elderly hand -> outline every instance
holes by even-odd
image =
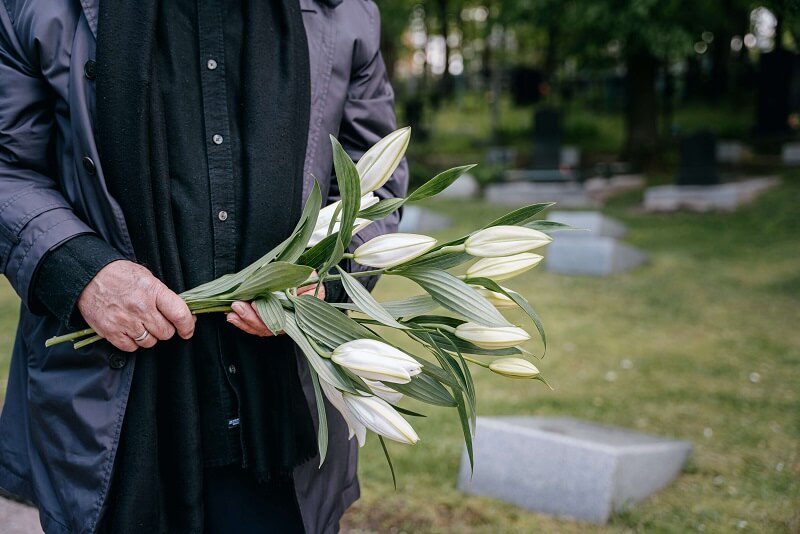
[[[77,306],[84,319],[101,336],[123,351],[131,352],[140,347],[147,348],[154,346],[160,340],[170,339],[176,332],[185,340],[193,336],[196,320],[183,300],[159,280],[146,268],[136,263],[119,259],[102,268],[84,289],[77,302]]]
[[[275,335],[266,326],[258,315],[252,303],[237,301],[231,305],[233,311],[227,314],[227,321],[247,333],[263,337]],[[306,294],[313,295],[316,288],[316,284],[300,287],[297,292],[298,296]],[[323,284],[317,296],[320,300],[325,300],[325,289]]]

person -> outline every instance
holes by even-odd
[[[0,488],[37,506],[46,533],[137,532],[336,532],[343,512],[359,496],[355,446],[338,411],[328,408],[330,442],[326,461],[320,468],[316,445],[316,408],[308,369],[287,336],[271,334],[247,302],[234,303],[232,312],[193,317],[178,293],[248,265],[291,233],[316,176],[327,203],[338,199],[329,135],[335,135],[355,161],[374,143],[396,128],[393,94],[379,49],[379,12],[372,0],[80,0],[5,0],[0,6],[0,266],[22,302],[0,426]],[[89,325],[106,340],[76,350],[67,343],[46,348],[44,340]],[[408,171],[405,162],[376,194],[383,198],[405,195]],[[356,234],[353,246],[397,228],[399,215],[389,216]],[[319,296],[333,301],[346,298],[341,287],[328,284]]]

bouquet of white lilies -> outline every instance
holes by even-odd
[[[519,308],[528,315],[546,347],[545,335],[540,319],[524,296],[498,284],[538,265],[543,257],[530,251],[552,242],[547,232],[566,226],[533,218],[551,204],[536,204],[520,208],[463,237],[444,243],[425,235],[398,233],[379,236],[347,253],[353,235],[372,222],[388,216],[403,205],[429,198],[444,190],[472,166],[458,167],[442,172],[404,198],[379,199],[373,192],[385,184],[402,160],[410,139],[410,128],[399,129],[378,142],[355,165],[335,138],[331,137],[335,171],[342,200],[323,208],[320,189],[315,183],[295,230],[288,238],[251,265],[237,273],[227,275],[180,294],[194,314],[228,311],[233,301],[253,301],[259,315],[271,332],[284,332],[293,339],[308,362],[316,395],[319,420],[318,441],[321,462],[325,460],[328,438],[325,398],[340,412],[360,446],[365,443],[367,429],[377,434],[386,453],[384,438],[412,445],[419,437],[404,417],[421,415],[398,406],[404,395],[429,405],[456,408],[471,461],[476,402],[470,363],[508,378],[544,380],[535,365],[521,356],[528,352],[519,347],[531,338],[524,328],[511,324],[499,310]],[[410,279],[425,292],[398,301],[378,302],[358,281],[359,277],[381,275]],[[328,303],[309,295],[298,296],[296,288],[338,279],[352,302]],[[47,346],[71,340],[77,349],[101,338],[89,329],[49,339]],[[398,348],[381,333],[382,329],[398,330],[413,342],[414,349]],[[345,258],[368,269],[349,273],[339,266]],[[475,259],[463,275],[456,276],[447,271]]]

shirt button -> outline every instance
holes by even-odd
[[[223,138],[221,135],[217,134],[215,134],[214,136],[213,134],[212,140],[214,144],[218,145],[222,144],[223,140]]]
[[[228,372],[233,375],[234,374],[236,374],[237,370],[236,366],[232,364],[228,366]]]
[[[119,353],[113,352],[109,358],[109,366],[113,369],[121,369],[126,365],[127,361],[127,356]]]
[[[94,80],[96,76],[96,60],[90,59],[85,62],[84,68],[84,73],[86,78],[90,80]]]
[[[94,175],[96,172],[96,166],[93,160],[89,156],[85,156],[82,160],[82,163],[86,171],[90,175]]]
[[[218,219],[221,221],[226,221],[228,217],[228,215],[227,211],[223,210],[218,213]]]
[[[208,70],[215,70],[217,67],[218,66],[217,61],[213,59],[209,59],[207,62],[207,66]]]

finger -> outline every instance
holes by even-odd
[[[139,348],[137,344],[129,337],[121,333],[119,333],[106,338],[110,343],[116,347],[116,348],[125,352],[134,352]]]
[[[155,341],[160,340],[164,341],[172,338],[176,330],[172,323],[165,318],[158,310],[153,310],[148,316],[141,318],[143,325],[140,331],[145,329],[152,335],[148,337],[154,337]],[[134,341],[142,332],[128,332],[134,334]]]
[[[232,308],[243,322],[247,324],[257,332],[257,335],[266,336],[269,330],[252,307],[248,304],[243,302],[237,301],[232,304]]]
[[[317,286],[315,283],[314,285],[304,286],[298,289],[298,297],[307,294],[313,295],[316,293],[317,298],[324,300],[325,298],[325,288],[324,284],[321,284],[318,293],[316,290]]]
[[[264,334],[264,337],[267,337],[276,335],[281,333],[282,332],[275,333],[270,330],[269,329],[264,323],[266,331],[266,334]],[[256,307],[255,302],[250,302],[250,306],[256,313],[256,314],[261,322],[263,323],[263,321],[258,314],[257,308]]]
[[[194,334],[195,321],[186,303],[175,293],[162,285],[156,297],[156,306],[163,315],[174,327],[182,339],[188,339]]]
[[[227,314],[227,321],[234,326],[245,332],[249,334],[255,335],[259,335],[257,331],[252,327],[243,321],[235,312],[230,312],[232,313]]]
[[[150,348],[156,345],[159,338],[157,338],[152,334],[148,334],[144,339],[137,341],[134,339],[135,344],[143,348]]]

